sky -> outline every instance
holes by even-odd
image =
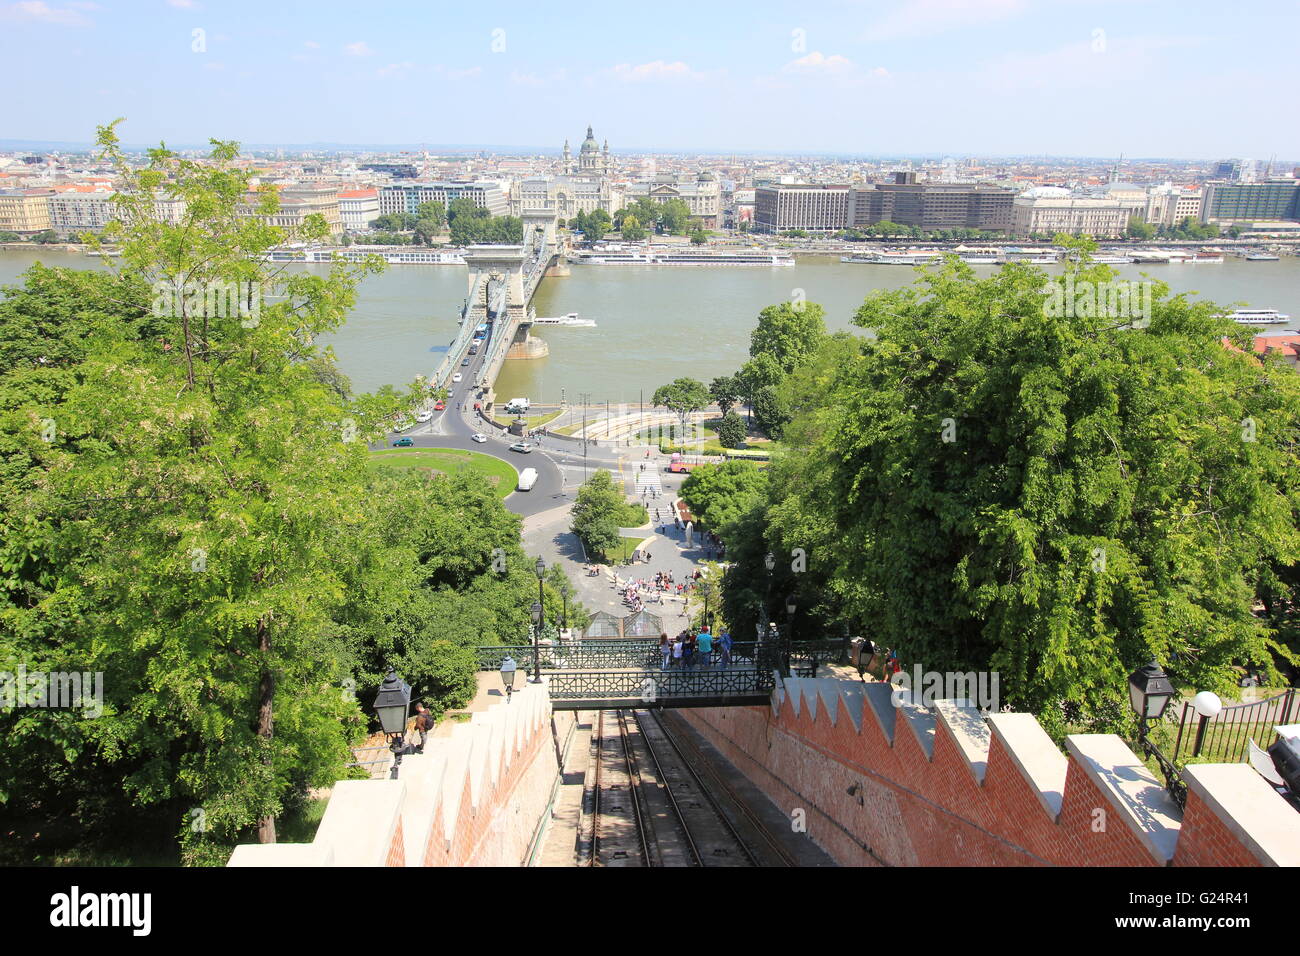
[[[568,2],[244,0],[0,0],[0,56],[7,82],[0,100],[0,140],[91,141],[96,126],[121,116],[126,144],[199,145],[214,137],[249,144],[425,144],[557,149],[567,137],[575,151],[590,123],[613,150],[865,155],[1168,157],[1300,160],[1300,129],[1295,109],[1300,0],[913,0]]]

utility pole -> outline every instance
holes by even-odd
[[[588,470],[587,451],[588,447],[587,428],[587,407],[590,397],[590,393],[582,392],[579,396],[583,406],[583,427],[582,431],[583,439],[582,445],[584,462],[584,484],[588,477]]]

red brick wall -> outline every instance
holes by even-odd
[[[1189,794],[1178,845],[1173,860],[1173,866],[1234,867],[1261,865],[1253,853],[1240,843],[1228,827],[1193,790]]]
[[[788,815],[803,810],[809,836],[842,865],[1083,866],[1160,866],[1118,807],[1107,800],[1080,764],[1070,757],[1059,818],[1053,819],[996,734],[992,735],[983,782],[977,780],[946,726],[938,720],[929,759],[903,714],[898,714],[892,747],[868,705],[861,717],[860,732],[840,703],[834,724],[820,702],[815,720],[806,701],[797,715],[788,696],[776,717],[768,707],[687,709],[678,712]],[[1193,793],[1172,865],[1257,865],[1256,859]]]

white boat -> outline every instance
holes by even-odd
[[[1239,309],[1229,314],[1229,318],[1240,324],[1248,326],[1268,326],[1284,324],[1289,321],[1290,316],[1282,313],[1275,309]]]
[[[1125,255],[1105,254],[1093,256],[1091,259],[1092,264],[1128,264],[1136,261],[1133,257]]]
[[[863,254],[852,254],[854,255],[841,256],[839,260],[843,263],[874,263],[877,257],[875,255]]]
[[[1263,253],[1253,253],[1245,256],[1246,261],[1279,261],[1279,257],[1271,254]]]
[[[1201,251],[1196,253],[1187,261],[1191,263],[1204,264],[1222,264],[1225,258],[1221,252]]]
[[[563,316],[555,317],[534,317],[533,324],[578,327],[596,327],[596,321],[592,319],[583,319],[574,311]]]
[[[972,264],[989,265],[998,263],[998,257],[995,255],[959,255],[960,261],[967,264]]]
[[[918,250],[909,250],[905,252],[883,252],[875,258],[875,264],[909,265],[913,266],[927,264],[933,262],[944,254],[938,251]]]
[[[795,259],[790,254],[781,252],[711,252],[680,250],[653,250],[637,252],[601,252],[597,254],[581,253],[574,257],[570,256],[570,261],[581,264],[610,265],[632,264],[641,265],[718,266],[795,266]]]

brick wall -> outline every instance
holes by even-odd
[[[771,707],[688,709],[679,713],[792,818],[792,828],[806,827],[807,835],[842,865],[1081,866],[1300,865],[1300,817],[1252,770],[1239,764],[1222,771],[1198,766],[1184,815],[1138,758],[1113,735],[1072,735],[1063,755],[1029,715],[997,714],[985,721],[965,702],[941,701],[930,707],[894,708],[887,686],[826,679],[791,679],[776,689]]]
[[[447,737],[430,737],[423,754],[404,756],[398,780],[342,781],[336,784],[312,845],[238,846],[227,865],[234,866],[482,866],[521,866],[545,813],[558,777],[557,747],[562,747],[575,715],[552,713],[545,685],[528,684],[510,700],[473,714],[469,722],[455,725]]]

